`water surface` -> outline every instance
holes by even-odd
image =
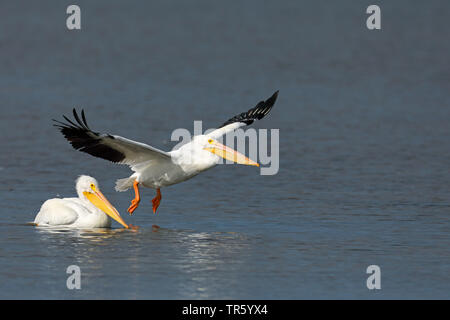
[[[23,6],[14,1],[4,1],[0,15],[0,200],[0,298],[63,299],[167,299],[450,298],[450,170],[450,93],[448,24],[450,8],[448,1],[377,1],[382,9],[382,31],[368,31],[365,25],[367,1],[265,1],[225,2],[131,1],[77,1],[82,10],[82,31],[68,31],[65,27],[65,4],[58,1],[41,1]],[[92,129],[124,136],[167,150],[176,144],[169,139],[174,128],[193,129],[193,120],[203,120],[205,128],[214,127],[271,95],[278,88],[281,93],[273,111],[253,128],[280,128],[280,170],[276,176],[260,176],[256,167],[221,165],[191,180],[162,190],[163,200],[156,216],[150,211],[154,190],[142,190],[143,202],[131,218],[125,212],[134,193],[115,193],[114,180],[128,176],[130,170],[73,150],[50,121],[70,112],[73,107],[84,108]],[[28,226],[46,198],[74,196],[74,181],[80,173],[97,177],[103,192],[130,223],[140,226],[140,232],[128,232],[115,223],[112,230],[44,230]],[[375,292],[366,289],[366,267],[373,264],[381,266],[383,288]],[[66,289],[66,267],[76,264],[82,269],[82,290]]]

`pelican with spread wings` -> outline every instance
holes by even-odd
[[[65,116],[66,123],[57,120],[55,125],[76,150],[120,164],[127,164],[134,173],[130,177],[117,180],[115,190],[120,191],[125,191],[133,187],[135,192],[135,197],[127,211],[132,215],[141,201],[139,189],[140,186],[156,189],[156,196],[152,201],[155,214],[161,200],[161,188],[187,180],[206,170],[215,166],[223,159],[227,159],[239,164],[259,166],[259,164],[240,153],[222,144],[215,140],[226,134],[243,126],[250,125],[255,120],[260,120],[270,112],[278,96],[278,90],[271,97],[264,101],[259,102],[256,106],[228,120],[217,129],[205,135],[198,135],[193,137],[192,141],[183,145],[179,148],[168,152],[163,151],[151,146],[115,135],[103,134],[93,131],[89,128],[83,109],[80,117],[74,108],[73,113],[74,121]]]

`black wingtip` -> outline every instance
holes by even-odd
[[[267,100],[266,99],[266,103],[268,103],[270,105],[274,105],[274,104],[276,101],[278,96],[279,90],[278,90],[276,91],[275,91],[273,95]]]
[[[270,112],[276,101],[278,96],[279,90],[278,90],[273,93],[271,97],[266,100],[261,101],[254,107],[250,109],[246,112],[244,112],[230,119],[224,123],[220,127],[220,128],[232,123],[237,122],[241,122],[247,125],[253,124],[254,120],[260,120]]]
[[[119,163],[125,159],[125,154],[104,143],[103,138],[99,133],[93,131],[88,128],[84,110],[81,111],[81,119],[79,114],[75,108],[72,110],[75,121],[73,121],[64,115],[62,116],[68,123],[53,119],[54,123],[53,126],[60,130],[66,140],[68,140],[74,149],[87,153],[96,157],[102,158],[117,163]],[[115,138],[109,135],[107,137]]]
[[[89,127],[86,120],[84,109],[82,109],[81,114],[84,125],[85,123],[86,128],[90,129],[89,128]]]

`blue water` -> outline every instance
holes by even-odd
[[[382,11],[382,30],[370,31],[365,27],[367,1],[230,1],[226,2],[196,1],[81,1],[82,30],[68,31],[65,25],[67,3],[56,1],[29,2],[3,1],[0,12],[0,298],[61,299],[163,299],[450,298],[450,139],[450,44],[449,40],[450,2],[377,1]],[[204,120],[204,128],[214,127],[271,95],[278,88],[281,94],[271,114],[251,126],[255,128],[280,128],[280,169],[277,175],[261,176],[255,167],[221,165],[190,180],[161,190],[163,198],[156,216],[151,211],[152,189],[142,190],[143,202],[132,217],[125,212],[134,194],[114,192],[114,180],[130,175],[129,169],[73,150],[51,123],[76,107],[85,109],[90,126],[95,130],[125,136],[169,151],[176,143],[169,140],[174,128],[193,129],[193,120]],[[74,181],[80,173],[97,177],[103,192],[128,222],[140,226],[139,232],[128,232],[114,222],[112,230],[48,231],[28,226],[46,198],[75,196]],[[366,267],[377,264],[381,269],[381,290],[366,289]],[[66,267],[77,264],[81,270],[81,290],[68,290]]]

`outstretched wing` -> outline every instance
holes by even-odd
[[[63,116],[67,123],[56,120],[54,126],[58,128],[64,136],[71,144],[75,149],[89,154],[93,156],[108,160],[115,163],[124,164],[131,166],[151,160],[171,160],[170,154],[145,144],[127,139],[119,136],[107,134],[102,134],[92,131],[87,124],[86,118],[83,109],[81,112],[81,120],[75,109],[73,109],[74,122],[65,116]]]
[[[246,112],[242,112],[241,114],[237,115],[223,123],[220,127],[207,135],[213,138],[217,138],[240,127],[252,124],[255,120],[259,120],[269,113],[274,105],[278,95],[278,91],[276,91],[271,97],[264,101],[260,101],[256,106],[250,109]]]

